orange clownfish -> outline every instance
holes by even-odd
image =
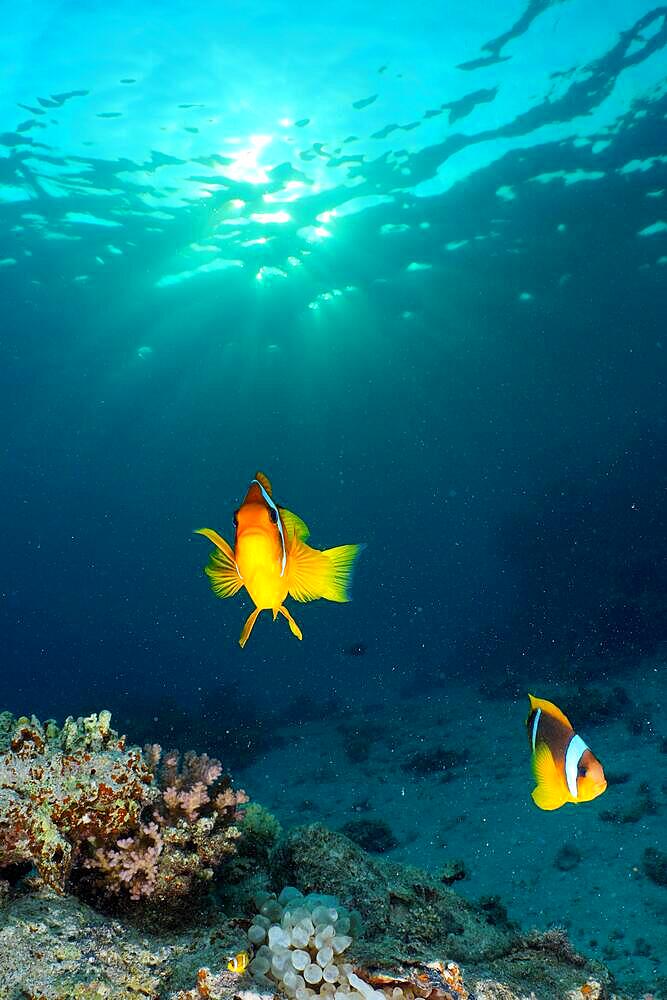
[[[234,549],[213,529],[203,528],[196,532],[207,537],[216,547],[205,570],[215,593],[222,598],[232,597],[244,586],[256,607],[244,624],[239,641],[241,648],[245,645],[261,610],[271,610],[274,621],[279,613],[286,618],[292,633],[300,640],[303,634],[283,603],[288,594],[298,601],[305,602],[323,598],[337,602],[349,601],[349,589],[355,562],[364,545],[349,544],[321,551],[306,545],[309,530],[300,517],[273,502],[271,483],[265,475],[259,472],[252,481],[242,504],[234,514],[236,535]]]
[[[229,959],[227,963],[227,970],[238,975],[243,975],[246,971],[248,967],[250,959],[249,953],[246,951],[242,951]]]
[[[536,698],[529,694],[530,712],[526,722],[532,753],[532,767],[536,785],[532,793],[533,802],[542,810],[555,810],[567,802],[578,803],[594,799],[606,790],[607,784],[602,765],[593,754],[580,736],[575,733],[567,717],[551,702]]]

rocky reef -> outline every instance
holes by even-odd
[[[509,920],[499,899],[468,902],[449,887],[448,880],[371,855],[345,835],[315,824],[285,831],[259,804],[244,809],[245,794],[234,790],[219,761],[204,756],[129,747],[111,728],[108,712],[63,724],[0,715],[0,998],[11,1000],[122,1000],[147,996],[156,1000],[288,996],[298,1000],[506,1000],[575,1000],[613,996],[613,981],[605,968],[579,954],[561,930],[524,932]]]

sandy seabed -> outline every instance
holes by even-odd
[[[604,721],[578,726],[577,709],[582,695],[564,684],[557,687],[534,680],[531,693],[556,701],[601,761],[610,780],[606,793],[595,801],[546,813],[534,807],[529,793],[533,787],[524,722],[528,711],[528,698],[483,698],[477,685],[454,680],[445,687],[401,697],[384,691],[382,704],[352,707],[334,717],[283,727],[276,734],[276,747],[235,775],[252,797],[274,812],[284,826],[321,821],[334,830],[359,819],[386,821],[398,844],[383,856],[439,872],[454,859],[463,860],[468,876],[455,887],[471,899],[495,894],[524,928],[564,927],[578,950],[604,961],[625,989],[637,989],[667,975],[667,888],[652,881],[643,869],[642,856],[647,848],[666,850],[665,813],[667,786],[662,661],[647,661],[605,683],[605,688],[622,687],[633,707],[610,711]],[[455,763],[422,775],[408,766],[415,754],[432,754],[449,750]],[[629,714],[643,725],[630,725]]]

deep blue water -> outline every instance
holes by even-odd
[[[523,693],[537,669],[556,678],[576,658],[583,676],[613,685],[625,666],[665,642],[666,560],[667,8],[639,0],[520,0],[491,6],[482,2],[308,5],[271,3],[60,3],[43,1],[9,9],[3,17],[0,131],[0,706],[53,717],[110,707],[135,737],[185,735],[194,745],[220,745],[229,714],[252,735],[269,712],[306,699],[381,702],[387,676],[426,696],[454,676]],[[231,539],[232,515],[257,468],[271,476],[277,498],[306,519],[317,547],[364,540],[352,604],[291,607],[305,634],[302,644],[264,614],[244,651],[236,644],[248,602],[215,600],[202,573],[210,546],[191,531],[206,524]]]

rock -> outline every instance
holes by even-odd
[[[654,848],[649,847],[643,852],[642,859],[642,867],[647,876],[656,884],[662,886],[667,886],[667,853]]]

